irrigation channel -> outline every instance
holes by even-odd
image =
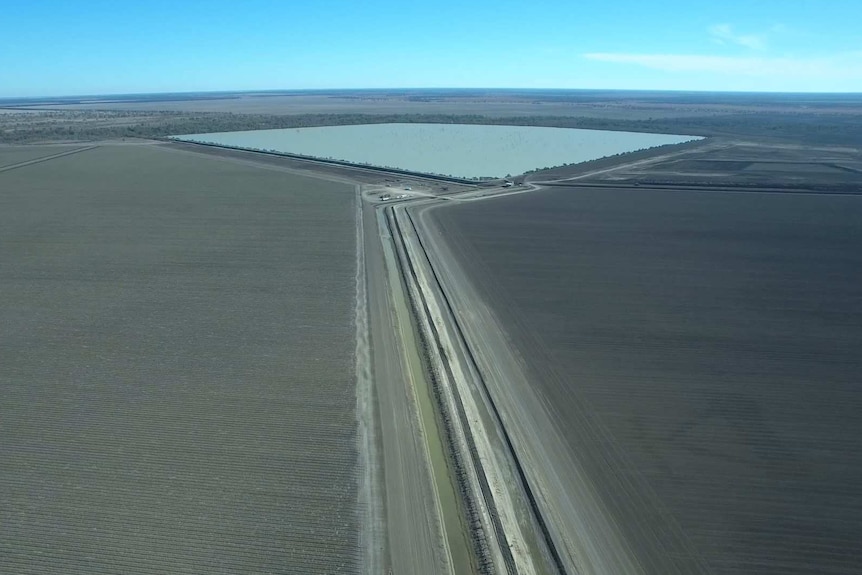
[[[418,422],[426,444],[442,538],[446,547],[444,563],[447,571],[510,574],[567,573],[537,506],[526,477],[489,392],[480,369],[423,242],[420,230],[408,208],[452,201],[470,201],[532,191],[534,186],[514,188],[474,189],[437,198],[423,197],[403,202],[373,204],[392,297],[393,318],[408,366],[406,376],[418,405]]]
[[[554,507],[557,495],[538,469],[527,469],[539,461],[532,455],[521,461],[530,445],[521,429],[514,438],[503,422],[512,423],[512,405],[501,410],[493,398],[507,377],[491,366],[512,353],[504,335],[485,333],[500,328],[491,321],[467,325],[473,312],[463,308],[466,277],[451,268],[444,243],[425,222],[427,213],[451,203],[481,201],[540,190],[550,181],[498,187],[478,186],[441,194],[419,190],[393,199],[379,186],[365,186],[362,193],[371,338],[385,485],[388,561],[393,572],[528,574],[574,574],[581,571],[579,558],[586,533],[573,533]],[[570,178],[566,181],[591,177],[594,171]],[[424,465],[425,474],[416,470]]]

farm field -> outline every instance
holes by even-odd
[[[748,187],[768,188],[776,192],[804,191],[810,193],[861,193],[862,162],[857,148],[793,144],[770,145],[759,143],[717,138],[661,156],[654,155],[649,161],[634,162],[615,167],[612,159],[585,165],[551,170],[527,176],[531,180],[544,180],[569,177],[604,165],[615,169],[594,172],[589,181],[613,185],[637,183],[650,186],[743,188]]]
[[[352,573],[360,571],[355,370],[356,199],[353,186],[232,161],[216,160],[155,145],[104,146],[0,173],[0,293],[0,345],[4,351],[0,369],[0,572],[21,574],[168,573]]]
[[[426,212],[482,298],[488,301],[509,335],[547,412],[532,416],[553,422],[567,451],[559,459],[574,459],[579,475],[560,474],[562,495],[594,491],[604,523],[611,524],[644,573],[857,573],[862,557],[857,543],[862,537],[862,398],[859,382],[862,358],[862,196],[612,188],[560,187],[552,190],[479,202],[448,202]],[[553,475],[554,469],[532,469],[533,479]],[[531,419],[509,420],[507,426],[529,426]]]

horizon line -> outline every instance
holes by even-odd
[[[24,100],[67,99],[146,96],[161,96],[253,94],[363,92],[454,91],[547,92],[591,92],[696,94],[703,95],[711,94],[734,95],[787,95],[858,96],[862,97],[862,91],[818,91],[722,90],[609,88],[555,88],[517,87],[432,87],[377,87],[355,88],[351,87],[337,88],[271,88],[228,90],[195,90],[148,92],[117,92],[27,96],[0,96],[0,102]]]

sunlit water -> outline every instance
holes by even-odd
[[[502,177],[541,168],[581,162],[626,152],[699,139],[693,136],[539,127],[444,124],[404,124],[396,123],[194,134],[174,136],[179,139],[282,152],[420,172],[469,178],[478,177]]]

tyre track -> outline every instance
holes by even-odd
[[[52,155],[10,165],[6,166],[0,167],[0,172],[4,172],[52,160],[58,158],[98,148],[98,145],[93,145]]]

